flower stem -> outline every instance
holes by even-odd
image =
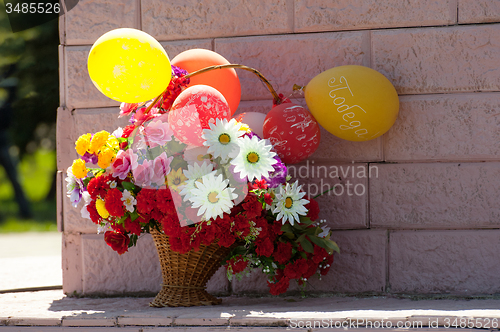
[[[260,78],[266,85],[269,90],[273,96],[275,101],[279,104],[281,103],[281,99],[274,89],[269,81],[257,70],[244,65],[236,64],[226,64],[224,65],[217,65],[211,66],[195,71],[184,76],[184,77],[188,78],[196,75],[205,73],[212,70],[219,69],[234,68],[243,69],[252,72]]]
[[[333,186],[333,187],[313,197],[313,199],[315,199],[320,196],[321,196],[326,193],[335,189],[336,186]]]

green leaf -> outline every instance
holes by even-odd
[[[282,232],[289,233],[293,233],[293,231],[292,226],[288,223],[284,223],[286,224],[282,225],[281,230]]]
[[[314,252],[314,248],[310,241],[306,239],[305,234],[302,234],[298,239],[298,241],[301,245],[304,250],[305,251],[309,253],[313,253]]]
[[[331,240],[326,240],[325,238],[325,241],[328,247],[332,249],[338,253],[340,253],[340,250],[338,246],[335,242]]]
[[[136,210],[135,210],[130,214],[131,220],[131,221],[135,221],[139,216]]]
[[[299,219],[301,223],[306,225],[308,226],[312,224],[314,222],[308,217],[300,216]]]
[[[123,182],[122,183],[122,187],[127,190],[131,192],[135,192],[137,189],[137,187],[133,184],[131,182],[127,182],[125,181]]]

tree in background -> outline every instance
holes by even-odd
[[[16,97],[12,104],[12,112],[10,116],[9,134],[14,147],[13,151],[18,153],[20,159],[27,153],[32,153],[40,148],[55,150],[55,132],[56,114],[59,101],[58,60],[58,21],[54,20],[30,29],[12,34],[2,1],[0,4],[0,77],[5,75],[8,69],[15,63],[14,72],[9,76],[17,79]],[[50,198],[55,196],[55,172],[54,175],[52,188],[49,193]],[[6,117],[0,121],[7,121]]]

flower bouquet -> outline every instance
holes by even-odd
[[[150,305],[157,306],[183,306],[221,303],[203,290],[209,278],[223,262],[230,280],[234,275],[239,278],[252,269],[259,269],[267,274],[270,294],[277,295],[283,293],[289,288],[290,281],[295,280],[302,286],[314,275],[325,275],[333,262],[333,251],[338,251],[338,246],[330,239],[331,231],[318,220],[319,207],[314,199],[305,195],[297,181],[292,181],[272,144],[256,134],[244,123],[233,118],[223,97],[208,88],[188,87],[190,74],[172,65],[172,76],[169,86],[160,96],[146,103],[121,103],[120,116],[130,116],[130,125],[110,133],[104,131],[82,134],[76,142],[76,150],[79,156],[67,170],[67,182],[68,196],[75,207],[83,200],[82,216],[95,223],[107,244],[120,255],[134,245],[143,233],[152,233],[160,257],[164,282],[162,290]]]

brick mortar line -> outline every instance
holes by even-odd
[[[304,35],[308,34],[315,35],[313,34],[332,33],[355,32],[369,31],[373,32],[380,31],[404,29],[415,29],[438,28],[448,28],[476,25],[474,26],[491,25],[500,25],[500,21],[498,22],[487,22],[465,23],[442,25],[416,26],[404,26],[380,28],[366,28],[354,30],[321,30],[306,32],[275,33],[267,34],[245,35],[225,36],[221,37],[215,36],[210,36],[202,38],[197,37],[180,39],[166,40],[161,39],[157,41],[161,43],[173,42],[177,42],[208,39],[214,39],[225,40],[233,38],[251,38],[256,37],[279,36]],[[66,43],[60,45],[69,46],[87,46],[91,48],[92,44],[70,44]]]

